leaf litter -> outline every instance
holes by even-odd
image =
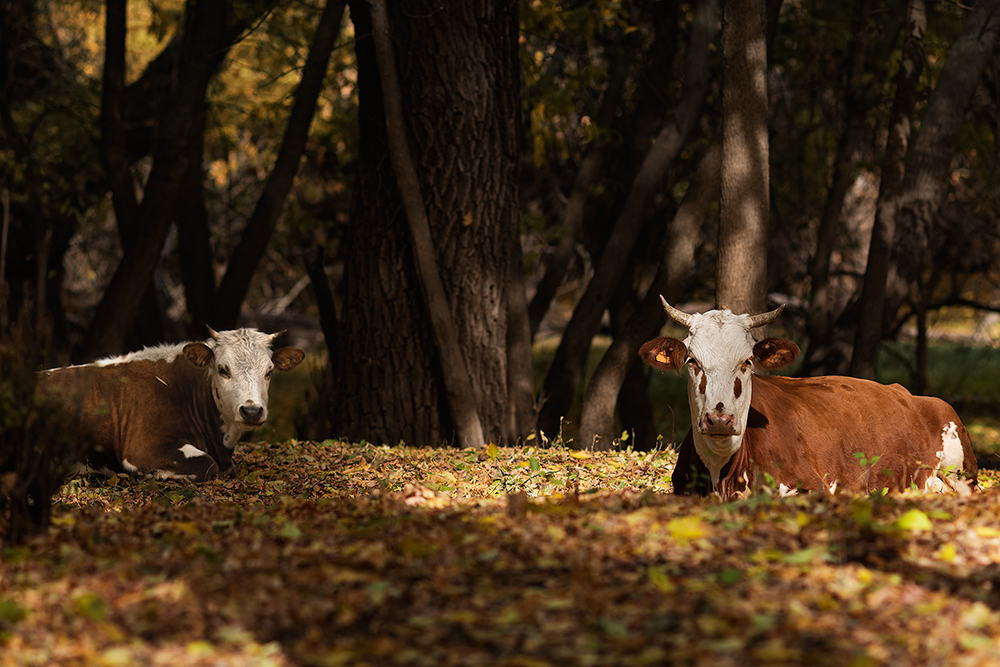
[[[57,498],[52,529],[0,557],[0,665],[498,665],[532,667],[551,665],[988,665],[1000,661],[1000,496],[993,477],[983,476],[984,491],[968,497],[904,495],[812,495],[778,499],[763,493],[732,502],[669,495],[673,452],[582,452],[558,446],[457,450],[293,441],[242,445],[235,476],[199,485],[118,477],[101,483],[72,478]]]

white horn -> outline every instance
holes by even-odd
[[[206,325],[206,327],[212,339],[216,341],[220,340],[219,339],[219,334],[209,326]]]
[[[664,310],[674,321],[687,327],[690,327],[693,319],[692,315],[683,312],[671,306],[662,295],[660,297]]]
[[[782,303],[779,307],[772,311],[756,315],[750,316],[750,328],[756,328],[768,324],[776,319],[782,312],[785,306]]]
[[[271,344],[272,343],[278,338],[283,335],[288,331],[286,330],[281,330],[281,331],[272,334],[271,333],[269,337],[270,339]]]

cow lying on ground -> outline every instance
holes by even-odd
[[[661,297],[668,316],[691,330],[685,341],[661,337],[643,344],[639,355],[649,365],[660,370],[678,370],[687,363],[692,427],[681,446],[673,477],[674,493],[718,493],[726,499],[760,483],[772,483],[783,495],[801,489],[834,491],[840,487],[864,491],[909,489],[942,490],[960,483],[976,488],[978,470],[968,433],[952,407],[938,398],[913,396],[900,385],[887,386],[856,378],[836,376],[795,379],[754,374],[754,368],[779,369],[793,362],[800,349],[792,342],[771,337],[755,343],[750,330],[775,320],[783,307],[761,315],[737,315],[725,309],[690,315],[674,309]]]
[[[89,465],[119,471],[204,481],[232,471],[232,452],[242,433],[263,425],[267,418],[268,387],[273,369],[291,371],[305,358],[302,349],[287,346],[271,351],[272,342],[279,334],[269,335],[250,328],[217,333],[211,330],[209,341],[158,346],[89,364],[42,371],[39,382],[41,390],[58,396],[94,446],[87,458]]]

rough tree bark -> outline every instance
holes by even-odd
[[[459,445],[466,447],[478,447],[484,444],[483,433],[465,360],[442,281],[426,211],[421,197],[420,188],[405,132],[400,90],[393,54],[388,16],[384,0],[371,0],[372,32],[383,95],[388,148],[410,232],[417,275],[442,371],[442,383]]]
[[[878,346],[886,325],[884,318],[885,287],[889,269],[889,260],[895,229],[895,218],[904,177],[906,157],[911,131],[911,118],[917,102],[920,78],[924,67],[924,36],[926,29],[926,12],[924,0],[909,0],[907,12],[907,32],[904,41],[896,84],[896,91],[890,116],[888,138],[882,163],[879,193],[860,302],[860,315],[855,334],[854,347],[849,371],[852,376],[874,380]]]
[[[628,265],[636,240],[647,218],[650,201],[661,186],[664,176],[699,117],[708,84],[708,48],[717,29],[717,3],[713,0],[704,0],[697,8],[689,46],[683,93],[674,113],[649,150],[633,182],[623,209],[603,250],[593,276],[566,329],[544,382],[537,428],[551,436],[557,434],[561,419],[566,414],[582,376],[583,368],[592,338],[598,331],[603,314]]]
[[[402,97],[403,124],[411,148],[451,314],[458,328],[458,346],[465,358],[485,439],[497,441],[503,433],[508,400],[506,355],[509,264],[518,224],[517,187],[519,75],[517,56],[517,3],[513,0],[488,0],[477,3],[448,0],[389,4],[388,9]],[[455,429],[441,382],[441,364],[416,276],[412,245],[387,149],[383,94],[376,69],[368,4],[363,0],[351,0],[351,13],[357,39],[360,145],[350,225],[349,250],[345,259],[344,297],[340,345],[329,352],[337,361],[339,375],[330,410],[336,433],[350,439],[424,446],[453,442]]]
[[[764,311],[766,298],[767,234],[769,207],[769,153],[767,129],[767,65],[766,8],[764,0],[734,0],[725,2],[722,35],[724,77],[723,82],[723,157],[721,177],[721,199],[717,269],[717,306],[738,313],[759,313]]]
[[[639,347],[645,342],[655,336],[666,320],[660,300],[661,293],[670,303],[676,303],[683,292],[694,256],[701,227],[710,210],[712,201],[718,196],[721,176],[721,144],[713,142],[703,157],[675,216],[667,225],[666,248],[653,282],[644,299],[605,353],[593,375],[584,396],[581,423],[581,445],[595,449],[609,449],[613,443],[614,412],[619,389],[631,367],[636,365]],[[648,443],[651,434],[634,434],[638,443]]]

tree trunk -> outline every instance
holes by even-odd
[[[415,260],[416,272],[435,345],[441,363],[443,388],[459,444],[464,447],[479,447],[484,444],[483,433],[467,368],[441,277],[429,224],[405,131],[399,83],[394,60],[388,16],[384,0],[371,0],[372,32],[384,103],[388,148],[410,233]]]
[[[702,159],[674,218],[668,223],[666,235],[666,250],[659,265],[653,283],[639,307],[614,340],[597,367],[584,395],[581,421],[581,445],[595,449],[610,449],[614,440],[613,424],[616,399],[627,374],[636,363],[639,349],[643,343],[655,336],[666,320],[660,301],[661,294],[675,304],[685,287],[702,225],[720,188],[721,144],[713,142]]]
[[[206,327],[210,322],[212,304],[216,294],[216,284],[208,215],[204,198],[204,171],[202,165],[204,127],[201,127],[189,148],[189,163],[178,192],[175,215],[178,235],[178,252],[186,304],[185,327],[189,338],[202,339],[207,333]]]
[[[889,270],[889,260],[895,229],[895,217],[905,173],[906,155],[911,133],[911,118],[917,102],[920,78],[924,67],[924,36],[926,28],[926,14],[924,0],[909,0],[907,14],[907,31],[897,76],[896,91],[890,117],[888,138],[881,168],[881,179],[860,304],[860,313],[855,335],[854,348],[849,372],[852,376],[874,380],[878,346],[885,330],[884,309],[886,280]]]
[[[504,437],[510,445],[526,438],[534,429],[535,421],[532,358],[532,339],[524,281],[522,252],[519,235],[514,235],[508,287],[507,371],[508,396]]]
[[[769,207],[769,172],[767,122],[767,97],[766,8],[764,0],[736,0],[725,3],[722,35],[724,76],[723,85],[723,157],[721,179],[721,199],[717,269],[717,306],[738,313],[759,313],[764,311],[767,287],[767,234]]]
[[[822,218],[819,225],[816,249],[810,266],[811,298],[807,323],[808,352],[806,356],[804,375],[812,375],[812,368],[823,368],[823,374],[846,372],[846,368],[830,368],[825,366],[833,360],[825,356],[826,344],[834,320],[843,306],[844,300],[835,300],[831,292],[830,275],[831,257],[836,247],[845,198],[853,180],[854,154],[863,137],[866,108],[864,79],[869,38],[871,0],[859,0],[851,47],[851,62],[844,103],[845,124],[834,160],[834,172]],[[838,366],[844,366],[848,360],[844,359]]]
[[[503,435],[507,403],[507,297],[510,255],[518,225],[517,179],[519,96],[519,65],[517,59],[517,4],[512,0],[488,0],[481,3],[449,2],[395,3],[389,7],[396,64],[402,89],[403,123],[413,155],[444,286],[458,333],[458,349],[464,354],[485,439],[496,441]],[[350,439],[424,446],[454,442],[455,428],[441,381],[441,364],[417,277],[412,244],[393,171],[388,158],[383,95],[375,63],[368,4],[363,0],[352,0],[351,9],[357,40],[360,143],[345,271],[345,294],[341,345],[330,354],[337,356],[340,374],[331,414],[337,433]]]
[[[273,233],[297,172],[330,58],[340,27],[347,0],[328,0],[322,12],[294,99],[293,107],[288,120],[284,137],[276,162],[253,213],[233,254],[215,297],[211,317],[212,326],[218,329],[230,329],[235,327],[250,283]]]
[[[708,82],[708,47],[717,29],[717,4],[712,0],[706,0],[698,7],[690,41],[683,93],[673,116],[665,126],[648,152],[632,185],[624,207],[602,252],[594,274],[565,331],[545,380],[537,428],[550,435],[555,435],[579,385],[591,340],[598,331],[603,314],[630,261],[635,243],[647,218],[650,202],[661,186],[664,176],[699,117]]]

